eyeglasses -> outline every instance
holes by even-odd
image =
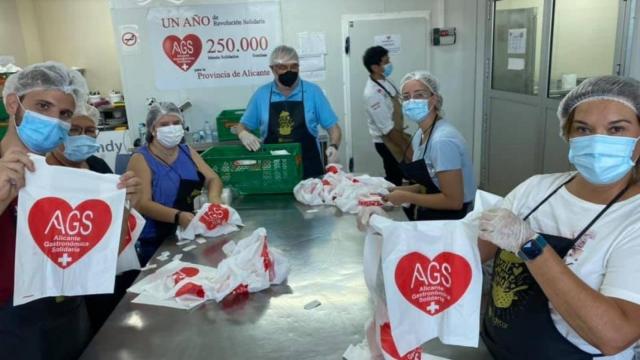
[[[272,65],[273,69],[277,71],[278,72],[295,71],[299,71],[299,65],[298,63],[295,63],[291,64],[278,64]]]
[[[78,136],[83,134],[92,137],[97,137],[99,133],[98,129],[94,127],[88,127],[84,128],[76,126],[72,126],[69,131],[69,135],[72,136]]]
[[[412,93],[414,94],[407,93],[403,93],[401,97],[402,101],[407,101],[411,99],[427,99],[431,97],[433,95],[427,90],[418,90],[414,92]]]

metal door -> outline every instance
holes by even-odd
[[[390,80],[399,87],[399,81],[407,72],[420,69],[428,69],[429,59],[429,42],[428,38],[429,20],[429,12],[402,13],[379,15],[355,15],[342,17],[346,25],[345,48],[345,59],[347,72],[345,73],[347,113],[346,125],[347,129],[346,136],[348,140],[347,156],[350,160],[350,167],[352,171],[360,173],[367,173],[373,176],[384,176],[384,171],[381,159],[375,150],[368,128],[363,99],[364,86],[369,75],[363,64],[362,57],[367,48],[375,45],[375,38],[382,36],[391,36],[392,40],[388,42],[388,46],[390,59],[394,66],[394,70]],[[415,125],[408,130],[416,129]]]

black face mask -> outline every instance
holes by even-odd
[[[298,78],[298,72],[290,71],[288,71],[278,76],[278,81],[283,85],[286,87],[290,87],[295,83]]]

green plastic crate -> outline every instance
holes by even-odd
[[[253,152],[248,151],[241,145],[223,145],[212,147],[202,154],[203,158],[222,179],[224,186],[229,186],[242,194],[260,194],[291,193],[294,187],[302,179],[302,168],[301,147],[299,143],[290,143],[286,144],[263,144],[260,150]],[[280,155],[272,155],[272,151],[286,150],[288,154]]]
[[[216,120],[218,136],[218,140],[222,142],[229,141],[235,141],[239,140],[237,134],[232,132],[232,128],[236,126],[239,122],[245,110],[243,109],[232,109],[230,110],[224,110],[217,116]]]
[[[6,121],[9,119],[9,115],[6,111],[6,109],[3,101],[0,101],[0,122]]]

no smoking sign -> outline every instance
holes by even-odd
[[[138,52],[140,40],[137,25],[121,25],[120,28],[120,46],[123,54],[125,54]]]

